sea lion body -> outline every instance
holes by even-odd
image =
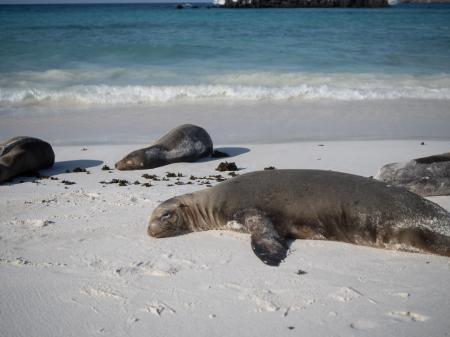
[[[126,170],[149,169],[166,165],[177,162],[192,162],[204,157],[211,155],[213,150],[213,144],[210,136],[204,129],[198,126],[190,124],[185,124],[171,130],[149,147],[137,150],[132,152],[116,163],[116,168],[120,170]]]
[[[393,163],[383,166],[378,173],[375,178],[395,186],[402,186],[413,192],[422,196],[427,196],[450,195],[450,153],[439,154],[427,157],[414,159],[406,163]]]
[[[169,199],[155,209],[150,220],[148,232],[151,236],[160,237],[172,236],[188,232],[212,229],[229,229],[250,233],[252,237],[252,247],[257,256],[269,265],[278,265],[288,252],[288,239],[319,239],[340,241],[371,246],[433,253],[450,256],[450,215],[441,207],[402,188],[390,187],[379,181],[354,175],[330,171],[312,170],[273,170],[248,173],[205,190]]]
[[[0,183],[25,173],[39,171],[37,170],[48,168],[53,166],[55,160],[55,156],[51,145],[46,142],[36,138],[30,137],[13,137],[0,142]]]

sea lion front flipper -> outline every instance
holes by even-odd
[[[271,235],[273,234],[265,233],[263,235],[259,235],[252,234],[251,238],[251,242],[252,248],[254,252],[259,259],[266,264],[270,266],[277,266],[287,257],[288,247],[286,243],[278,238],[275,238]]]
[[[281,237],[274,227],[272,221],[265,215],[257,210],[251,210],[246,212],[244,219],[245,226],[248,228],[251,234],[251,245],[254,252],[259,259],[266,264],[272,266],[277,266],[286,258],[289,247],[287,241]]]

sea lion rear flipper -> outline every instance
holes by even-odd
[[[272,266],[277,266],[286,258],[289,247],[287,241],[283,239],[275,229],[271,220],[264,214],[257,210],[253,209],[246,212],[245,211],[244,220],[245,225],[251,233],[251,245],[254,252],[259,259],[266,264]]]

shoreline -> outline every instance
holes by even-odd
[[[198,102],[144,106],[106,107],[102,108],[88,107],[75,109],[42,107],[38,109],[29,107],[20,111],[12,110],[1,112],[0,134],[2,138],[19,135],[28,135],[44,139],[54,145],[81,144],[148,144],[176,125],[190,123],[202,126],[209,132],[214,142],[224,144],[251,143],[273,143],[299,141],[311,141],[386,139],[450,139],[450,100],[422,100],[402,99],[398,100],[349,101],[318,100],[307,102],[290,101],[280,102],[232,102],[224,101]]]

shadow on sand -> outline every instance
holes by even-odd
[[[31,172],[21,175],[14,177],[9,181],[0,184],[14,185],[26,182],[34,182],[42,177],[49,177],[70,171],[71,172],[77,167],[86,169],[92,167],[100,165],[104,162],[103,161],[95,160],[73,160],[69,161],[65,161],[55,162],[52,168],[47,169],[39,170],[39,172]]]
[[[61,161],[55,162],[52,168],[41,170],[40,174],[50,176],[59,174],[64,173],[68,170],[72,172],[77,167],[81,168],[86,169],[97,166],[103,164],[103,161],[97,160],[88,160],[80,159],[82,160],[77,160]]]
[[[217,148],[214,148],[214,151],[219,151],[228,154],[228,157],[221,157],[223,158],[218,157],[214,158],[215,157],[209,157],[200,159],[198,162],[206,162],[219,160],[226,161],[232,158],[248,152],[250,151],[250,149],[243,147],[221,147]]]
[[[249,148],[241,147],[222,147],[218,148],[215,148],[215,150],[226,153],[230,156],[228,157],[233,157],[246,153],[250,152],[250,150]]]

